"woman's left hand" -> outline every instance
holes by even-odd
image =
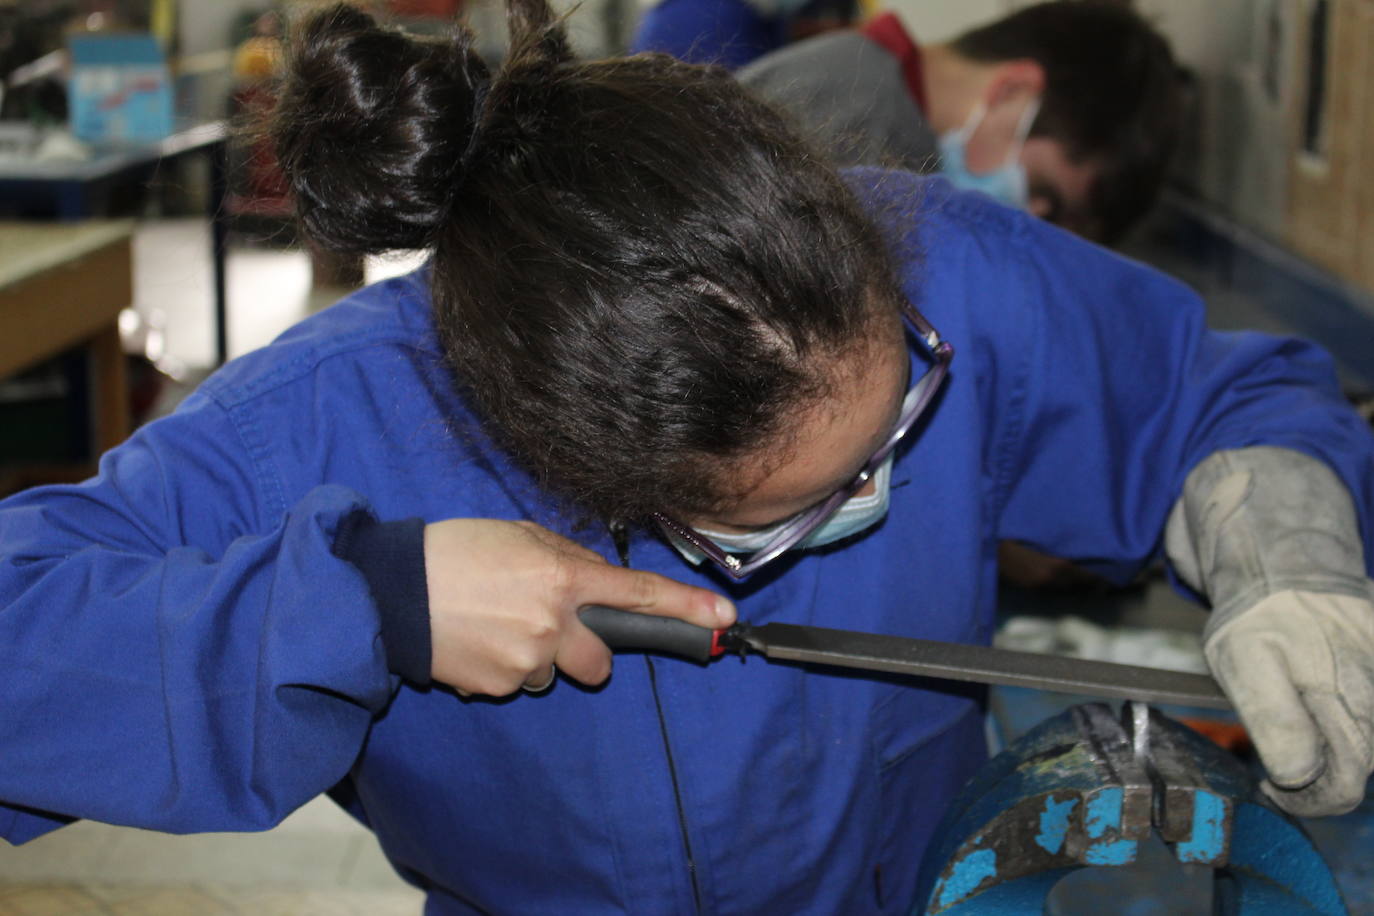
[[[1263,789],[1286,812],[1305,817],[1346,813],[1359,805],[1365,796],[1367,779],[1374,768],[1374,601],[1348,595],[1287,590],[1272,594],[1247,609],[1233,612],[1209,627],[1203,645],[1214,675],[1234,704],[1269,774]]]

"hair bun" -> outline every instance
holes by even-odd
[[[339,5],[314,15],[299,25],[271,128],[278,156],[296,199],[298,214],[307,233],[322,246],[337,251],[368,252],[425,247],[444,216],[465,150],[476,125],[478,88],[489,78],[486,66],[472,48],[471,36],[463,29],[449,42],[422,41],[379,26],[372,17],[354,7]]]

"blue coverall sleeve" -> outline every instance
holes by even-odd
[[[360,751],[371,722],[392,695],[396,682],[386,670],[378,618],[361,573],[331,553],[335,530],[346,516],[364,506],[359,496],[341,487],[320,486],[283,511],[272,511],[274,478],[251,458],[231,418],[212,399],[197,393],[177,414],[149,425],[103,458],[98,476],[80,485],[30,489],[0,503],[0,779],[0,836],[18,843],[75,816],[169,832],[266,829],[343,777]]]
[[[687,63],[720,65],[730,70],[736,70],[784,44],[785,25],[782,19],[764,17],[743,0],[664,0],[644,12],[626,53],[655,52],[665,53]]]
[[[999,310],[996,326],[1003,330],[986,343],[996,363],[1008,367],[987,409],[998,416],[1001,431],[989,464],[999,497],[998,534],[1076,560],[1117,581],[1127,578],[1158,551],[1165,521],[1190,470],[1214,451],[1257,445],[1288,447],[1329,463],[1350,489],[1359,510],[1366,541],[1374,486],[1374,438],[1342,397],[1330,356],[1311,343],[1252,332],[1223,333],[1207,330],[1205,307],[1194,292],[1169,277],[1026,217],[1003,253],[1009,269],[986,300]]]

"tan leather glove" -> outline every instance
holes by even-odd
[[[1288,449],[1258,447],[1213,454],[1190,474],[1166,531],[1166,551],[1181,578],[1210,598],[1214,611],[1204,633],[1204,651],[1216,678],[1235,705],[1269,774],[1263,790],[1282,808],[1299,816],[1338,814],[1354,809],[1364,797],[1367,779],[1374,766],[1374,583],[1365,577],[1364,554],[1353,504],[1345,487],[1325,464]]]
[[[1364,799],[1367,777],[1374,768],[1374,603],[1346,595],[1283,590],[1207,628],[1204,643],[1208,663],[1244,721],[1269,775],[1264,791],[1285,810],[1303,817],[1350,811]]]

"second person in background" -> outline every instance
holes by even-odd
[[[1025,8],[945,42],[921,45],[894,13],[884,13],[855,30],[839,31],[794,44],[760,58],[738,72],[740,82],[789,113],[799,127],[844,165],[871,164],[944,174],[955,186],[984,192],[1101,243],[1114,244],[1144,215],[1158,197],[1181,131],[1183,86],[1167,41],[1128,6],[1103,0],[1054,0]]]

